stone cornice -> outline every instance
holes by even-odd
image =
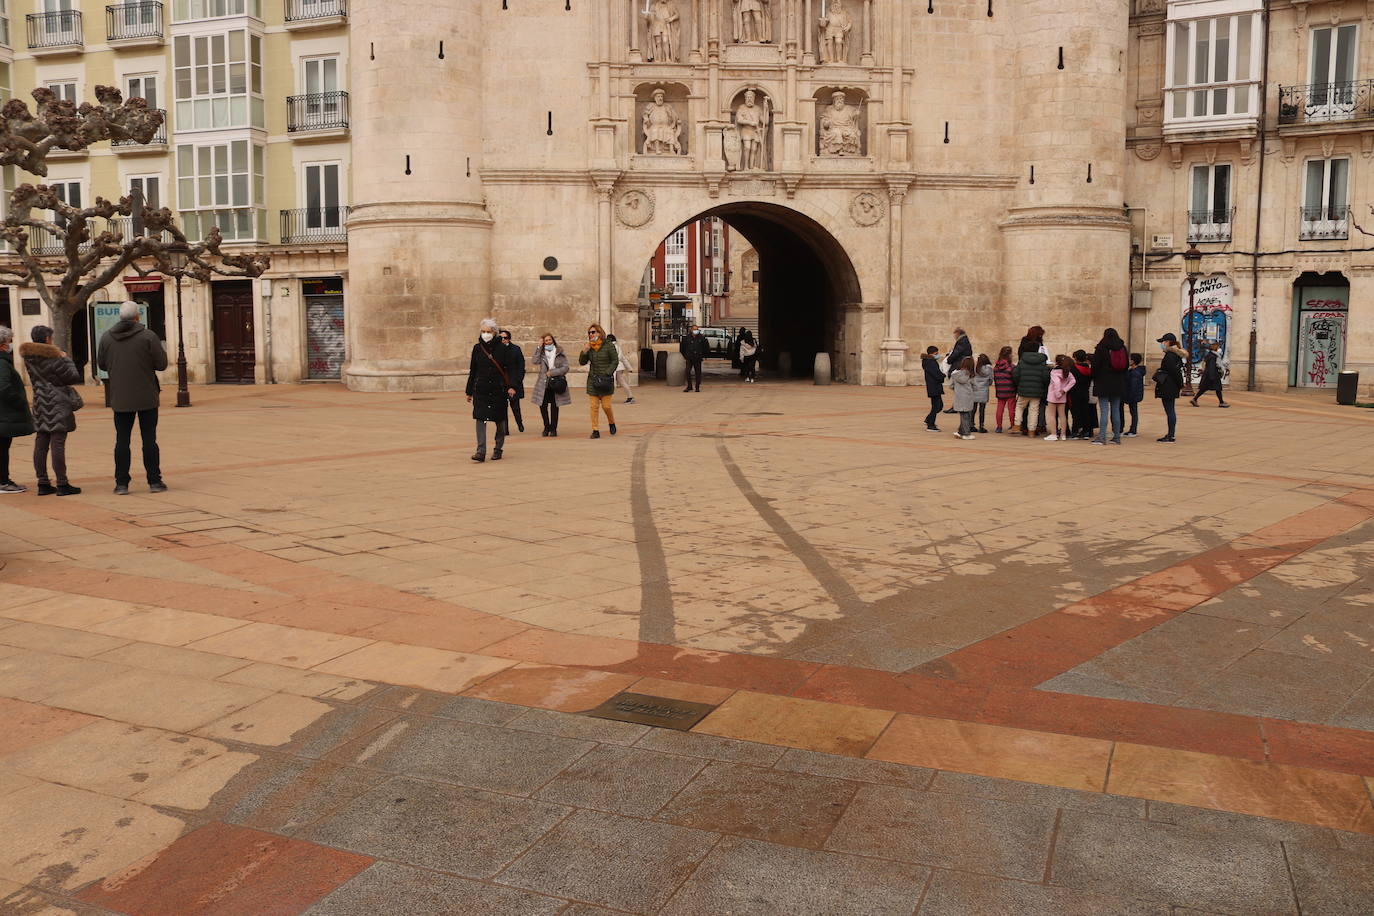
[[[485,169],[481,174],[483,183],[497,185],[572,185],[595,186],[592,170],[552,169]],[[963,173],[917,173],[910,173],[912,189],[1004,189],[1016,187],[1019,176],[1001,174]],[[886,190],[884,173],[850,173],[808,172],[801,175],[799,187],[807,189],[823,189],[828,188]],[[693,170],[667,172],[626,170],[620,174],[619,185],[641,187],[706,187],[706,178],[703,173]],[[727,173],[727,180],[776,181],[782,176],[773,172]]]
[[[1118,231],[1126,232],[1130,231],[1130,221],[1121,210],[1108,207],[1061,207],[1048,206],[1018,208],[1011,211],[1008,217],[998,223],[998,228],[1004,231],[1014,231],[1024,229],[1057,228]]]

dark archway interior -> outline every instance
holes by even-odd
[[[765,203],[746,202],[728,204],[703,212],[693,219],[717,216],[748,239],[759,255],[759,331],[763,367],[776,370],[780,353],[791,353],[793,375],[810,376],[816,352],[834,352],[845,304],[863,301],[857,275],[846,252],[822,225],[793,210]]]

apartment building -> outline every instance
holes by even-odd
[[[271,252],[272,270],[258,280],[217,279],[207,284],[188,281],[181,287],[184,334],[191,380],[227,383],[337,379],[345,357],[346,236],[350,178],[347,0],[136,0],[109,4],[78,0],[0,0],[0,89],[25,99],[34,87],[46,86],[72,101],[93,100],[96,85],[113,85],[167,113],[165,127],[147,145],[98,143],[85,152],[54,152],[46,180],[9,168],[5,183],[46,181],[73,205],[140,191],[149,205],[171,207],[189,238],[197,239],[217,224],[228,244],[251,245]],[[94,298],[107,302],[131,299],[147,304],[150,327],[176,344],[176,295],[172,280],[129,276]],[[48,319],[34,288],[10,287],[1,317],[23,329]],[[95,332],[84,316],[76,316],[73,355],[87,362]]]
[[[749,327],[755,327],[757,320],[757,293],[753,298],[753,310],[738,308],[736,291],[745,278],[739,274],[741,261],[754,251],[744,236],[719,217],[709,217],[691,222],[671,232],[659,245],[646,269],[641,291],[641,313],[649,324],[655,341],[676,340],[692,322],[705,326],[737,326],[742,318]],[[757,289],[757,277],[750,277],[750,287]],[[757,270],[757,254],[751,261]]]

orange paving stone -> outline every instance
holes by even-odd
[[[894,716],[890,712],[839,706],[816,701],[739,691],[694,727],[693,731],[706,734],[851,756],[860,756],[869,749]]]
[[[1109,741],[909,715],[898,715],[865,756],[870,759],[1099,792],[1105,788],[1113,744]]]
[[[579,712],[594,708],[610,697],[626,689],[639,678],[629,675],[567,667],[520,664],[493,675],[476,686],[465,691],[464,695],[495,701],[563,711]]]
[[[95,717],[76,712],[8,698],[0,696],[0,757],[53,740],[97,721]]]

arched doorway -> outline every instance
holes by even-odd
[[[830,353],[833,365],[838,365],[844,353],[845,305],[863,301],[859,280],[849,255],[829,231],[809,216],[777,204],[742,200],[707,209],[674,227],[649,258],[644,274],[643,295],[652,300],[659,343],[693,322],[728,328],[749,327],[757,332],[763,367],[777,372],[783,353],[787,354],[793,376],[810,376],[816,353]],[[731,296],[758,302],[756,315],[731,311],[728,307]],[[716,220],[733,230],[722,245],[710,226]],[[735,234],[746,244],[729,244]]]

